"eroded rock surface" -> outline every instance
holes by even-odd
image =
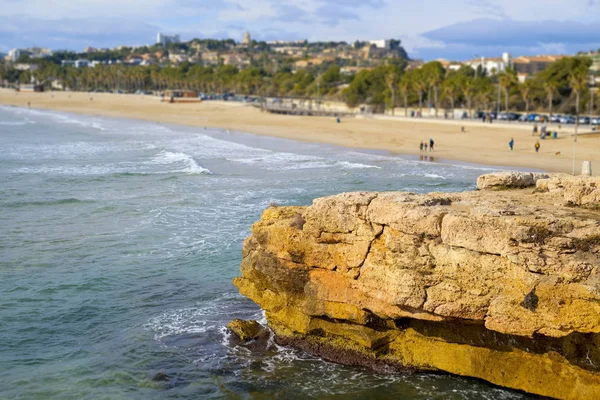
[[[597,178],[570,178],[564,176],[533,180],[524,190],[488,191],[418,195],[409,193],[348,193],[317,199],[309,207],[270,207],[252,228],[252,235],[244,243],[241,276],[233,281],[242,293],[264,308],[268,322],[279,342],[299,347],[334,361],[388,370],[409,369],[441,371],[484,379],[496,384],[556,398],[581,399],[600,398],[600,207]]]

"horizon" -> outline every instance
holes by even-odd
[[[386,0],[368,0],[362,3],[355,0],[310,0],[306,2],[291,0],[282,4],[273,0],[260,0],[249,6],[240,0],[230,0],[224,3],[209,1],[196,2],[191,0],[141,1],[92,0],[78,5],[62,0],[47,5],[37,0],[0,0],[0,52],[7,53],[10,49],[36,46],[56,50],[82,51],[85,47],[106,48],[152,45],[158,32],[180,34],[183,42],[193,39],[232,39],[239,43],[247,30],[257,41],[292,40],[306,40],[313,42],[399,39],[411,58],[428,61],[441,58],[453,61],[462,61],[480,57],[497,57],[505,51],[514,55],[567,54],[597,50],[600,44],[600,24],[596,23],[600,2],[593,0],[575,0],[570,2],[555,0],[457,0],[453,1],[427,0],[418,5],[410,3],[396,4]]]

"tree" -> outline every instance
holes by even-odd
[[[423,97],[428,87],[428,80],[424,74],[422,69],[410,70],[411,77],[410,81],[414,90],[417,94],[419,99],[419,115],[422,116],[422,111]]]
[[[435,115],[437,119],[438,113],[438,108],[439,86],[442,82],[444,77],[445,71],[441,63],[437,61],[433,61],[425,64],[421,67],[423,78],[427,84],[434,92],[434,97]]]
[[[520,90],[521,96],[523,100],[525,103],[525,113],[527,114],[529,113],[529,109],[531,97],[534,85],[532,80],[527,80],[520,85]]]
[[[468,104],[469,114],[469,118],[472,118],[472,100],[476,93],[476,88],[474,78],[464,76],[461,81],[461,84],[463,95],[467,100]]]
[[[508,69],[498,74],[498,82],[505,96],[505,111],[508,112],[509,110],[509,88],[513,86],[517,81],[516,73],[512,69]]]
[[[395,115],[395,108],[396,104],[395,99],[395,90],[398,83],[398,75],[395,70],[391,70],[386,74],[385,78],[386,84],[391,92],[392,97],[391,98],[391,105],[392,115]]]
[[[452,118],[454,118],[455,100],[460,88],[462,76],[455,73],[447,77],[443,82],[441,86],[444,97],[448,99],[450,103]]]
[[[553,117],[552,116],[553,103],[554,95],[557,94],[558,89],[559,85],[559,82],[553,79],[549,79],[551,80],[548,80],[543,83],[543,87],[547,97],[548,103],[549,114],[549,118]]]
[[[580,63],[577,59],[573,59],[572,66],[569,76],[569,84],[576,97],[576,121],[574,138],[573,149],[573,176],[575,173],[575,144],[577,141],[577,136],[579,124],[580,100],[581,94],[587,86],[588,77],[589,63]]]
[[[398,84],[398,87],[401,92],[403,96],[404,103],[405,117],[409,116],[408,115],[408,98],[409,92],[412,86],[411,77],[410,73],[405,73],[400,80]]]

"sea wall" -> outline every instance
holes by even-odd
[[[268,323],[279,343],[294,346],[333,361],[393,372],[405,370],[440,371],[483,379],[495,384],[555,398],[574,399],[600,398],[600,178],[507,174],[479,179],[481,190],[462,193],[348,193],[317,199],[308,207],[270,207],[252,227],[252,235],[244,242],[241,276],[233,281],[242,293],[264,308]]]

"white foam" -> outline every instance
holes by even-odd
[[[56,112],[53,112],[12,107],[2,107],[2,111],[8,111],[14,114],[35,116],[52,119],[55,122],[66,124],[73,124],[85,127],[90,127],[98,130],[105,131],[105,127],[95,120],[83,117],[81,118],[77,118],[73,116]]]
[[[29,120],[24,120],[26,121],[0,121],[0,126],[23,126],[31,124],[35,124],[37,122]]]
[[[354,163],[346,161],[340,161],[336,163],[343,168],[352,169],[382,169],[381,167],[372,165],[358,163]]]
[[[154,333],[154,340],[160,340],[166,337],[174,336],[183,334],[200,333],[204,333],[210,330],[215,330],[219,328],[216,324],[212,324],[203,317],[213,314],[214,310],[199,308],[189,308],[187,309],[175,310],[164,313],[156,317],[150,319],[143,327],[145,329]]]
[[[439,179],[446,180],[447,178],[443,176],[437,174],[431,173],[425,173],[424,176],[428,178],[437,179]]]
[[[211,174],[211,171],[207,169],[202,167],[195,161],[193,157],[187,154],[179,152],[173,152],[162,150],[153,160],[153,162],[162,165],[176,164],[183,165],[183,168],[172,172],[183,172],[191,174]]]

